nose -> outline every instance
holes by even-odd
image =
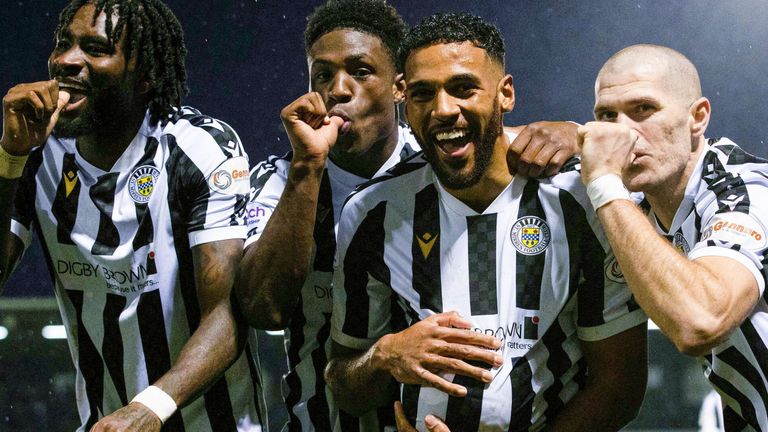
[[[433,108],[433,117],[437,120],[444,122],[455,119],[460,113],[460,106],[455,102],[455,98],[453,97],[444,90],[439,90],[434,99],[435,100]]]
[[[352,78],[347,74],[343,72],[339,72],[334,77],[329,93],[330,100],[336,104],[348,102],[352,97],[351,80]]]
[[[77,75],[84,65],[84,54],[78,45],[74,45],[61,52],[54,51],[50,59],[50,68],[52,76],[61,75],[68,76]]]

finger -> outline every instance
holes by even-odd
[[[529,176],[534,177],[539,177],[545,174],[549,169],[553,159],[559,150],[559,146],[553,143],[553,144],[542,146],[534,157],[534,162],[530,171],[529,172]]]
[[[571,157],[570,152],[564,150],[560,150],[552,157],[546,167],[544,175],[549,177],[554,175],[558,173]]]
[[[43,103],[44,107],[44,112],[46,117],[52,114],[56,107],[54,103],[58,100],[54,98],[53,92],[58,92],[57,85],[55,80],[51,80],[45,85],[36,90],[37,93]]]
[[[406,416],[402,405],[399,401],[395,401],[394,406],[395,417],[397,429],[400,432],[416,432],[416,430],[409,422]]]
[[[432,318],[436,321],[438,325],[445,327],[450,327],[464,329],[470,329],[473,327],[472,322],[462,317],[457,311],[451,311],[433,315]]]
[[[495,367],[500,367],[503,363],[503,357],[497,352],[471,345],[456,343],[446,343],[435,351],[436,353],[445,357],[450,357],[470,361],[479,361]]]
[[[501,344],[500,340],[494,336],[470,330],[444,327],[436,327],[434,330],[433,337],[451,343],[457,343],[476,346],[494,350],[500,348]]]
[[[452,383],[424,368],[421,368],[416,371],[423,384],[421,385],[425,385],[436,388],[436,389],[453,396],[462,397],[466,396],[468,390],[463,386]]]
[[[62,90],[57,93],[58,98],[57,103],[55,110],[51,116],[50,120],[46,129],[48,135],[49,135],[57,123],[61,112],[67,104],[71,96],[69,92]]]
[[[493,380],[493,376],[490,371],[470,364],[464,361],[459,359],[435,355],[431,355],[421,362],[428,367],[428,370],[437,370],[450,373],[457,375],[462,375],[482,382],[489,383]]]
[[[435,416],[430,414],[425,417],[425,424],[430,432],[450,432],[448,426]]]

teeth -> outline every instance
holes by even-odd
[[[467,136],[467,130],[452,130],[450,131],[440,132],[436,134],[436,138],[438,141],[458,139]]]

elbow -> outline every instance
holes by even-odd
[[[691,356],[701,356],[706,354],[726,340],[730,335],[733,329],[724,319],[710,316],[700,318],[687,323],[670,338],[680,353]]]
[[[288,327],[290,320],[290,315],[279,309],[265,303],[259,302],[254,299],[246,299],[239,295],[239,300],[241,311],[246,321],[250,327],[257,330],[274,331],[283,330]]]

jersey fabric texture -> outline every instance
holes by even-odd
[[[652,210],[646,206],[652,225],[679,250],[693,259],[709,256],[727,257],[740,263],[754,274],[761,295],[752,313],[730,336],[725,342],[715,348],[707,355],[700,358],[707,378],[722,397],[725,431],[753,430],[768,431],[768,307],[766,301],[766,261],[768,214],[768,162],[747,153],[730,140],[724,138],[717,141],[712,140],[702,155],[686,187],[684,197],[669,229],[662,228]]]
[[[204,243],[246,237],[245,210],[248,188],[248,161],[237,134],[227,125],[185,106],[174,114],[166,125],[149,126],[148,114],[135,137],[109,172],[99,169],[82,158],[74,140],[49,137],[45,145],[32,151],[16,194],[11,230],[28,246],[33,231],[39,235],[46,256],[76,372],[77,405],[82,424],[77,431],[87,431],[100,418],[128,404],[134,396],[167,372],[201,321],[191,248]],[[257,363],[248,346],[230,369],[201,396],[166,420],[164,431],[261,431],[260,388]]]
[[[379,413],[374,413],[358,418],[339,411],[334,407],[331,394],[326,387],[323,375],[330,347],[330,324],[332,308],[332,280],[333,262],[336,246],[334,231],[345,199],[354,188],[368,180],[341,169],[329,159],[322,180],[314,231],[314,248],[312,269],[303,287],[299,301],[285,332],[285,343],[289,370],[283,381],[283,394],[289,415],[289,422],[285,428],[290,431],[379,431],[385,426],[394,424],[391,407]],[[251,173],[251,198],[247,208],[249,230],[246,246],[256,242],[260,237],[285,188],[292,154],[281,157],[271,157],[255,166]],[[401,124],[397,146],[390,157],[373,177],[379,177],[400,161],[416,153],[418,146],[408,127]]]
[[[474,330],[502,339],[503,366],[491,369],[494,379],[489,385],[461,376],[444,375],[446,379],[469,389],[466,398],[452,397],[433,388],[410,385],[401,386],[401,398],[407,417],[420,430],[426,430],[423,420],[428,413],[443,418],[452,431],[495,430],[539,430],[555,417],[584,384],[586,367],[579,341],[601,340],[646,322],[647,317],[633,300],[589,202],[577,171],[572,171],[539,181],[516,177],[482,214],[474,211],[443,189],[424,157],[419,155],[392,171],[392,175],[355,192],[344,206],[337,234],[338,245],[337,268],[334,277],[333,339],[345,347],[366,350],[380,337],[395,330],[403,316],[410,325],[440,311],[455,311],[473,322]]]

